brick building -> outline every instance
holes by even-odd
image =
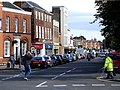
[[[101,49],[102,46],[102,42],[100,41],[95,40],[97,39],[85,40],[74,39],[74,46],[77,47],[79,46],[84,48],[87,49]]]
[[[18,1],[14,2],[14,4],[23,9],[27,11],[28,11],[32,12],[31,25],[32,35],[31,40],[32,38],[32,45],[31,49],[34,54],[39,54],[43,55],[47,54],[48,55],[52,54],[53,46],[52,42],[53,36],[52,21],[52,14],[47,11],[41,7],[37,4],[31,1]]]
[[[3,2],[2,13],[2,35],[0,41],[1,39],[1,44],[3,44],[2,48],[4,49],[2,50],[0,50],[0,53],[2,53],[3,60],[8,61],[11,55],[14,55],[14,58],[17,60],[19,56],[24,56],[24,55],[29,48],[30,50],[31,42],[31,22],[30,24],[31,20],[31,12],[27,12],[23,10],[20,8],[19,8],[13,4],[12,4],[9,2]]]

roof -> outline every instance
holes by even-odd
[[[22,10],[22,9],[13,4],[9,2],[4,2],[3,0],[2,4],[3,2],[3,7],[9,8],[13,9]]]

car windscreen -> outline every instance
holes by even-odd
[[[31,59],[33,60],[42,60],[42,57],[35,57],[33,58]]]
[[[48,61],[49,57],[44,57],[46,61],[47,59]]]

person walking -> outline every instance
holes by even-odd
[[[113,79],[113,62],[111,58],[109,56],[108,54],[105,60],[104,67],[104,69],[107,74],[106,80],[107,79]]]
[[[32,57],[32,53],[31,55],[30,51],[27,51],[27,52],[24,57],[24,64],[25,74],[24,79],[27,80],[28,80],[28,76],[31,72],[31,68],[30,65]]]
[[[13,68],[14,70],[15,64],[15,60],[13,55],[10,56],[11,68]]]

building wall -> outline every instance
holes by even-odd
[[[59,44],[59,22],[57,20],[53,20],[53,54],[57,54],[58,53],[59,54],[60,53],[59,50],[60,50],[59,47],[60,47]]]
[[[2,64],[3,60],[3,37],[2,24],[2,20],[3,22],[2,17],[2,1],[0,1],[0,43],[1,41],[0,46],[0,64]]]
[[[26,41],[28,45],[27,47],[27,51],[29,49],[30,51],[31,41],[31,13],[29,12],[28,11],[25,15],[24,11],[23,14],[21,11],[15,12],[14,9],[11,11],[12,10],[8,11],[5,9],[3,9],[3,18],[2,16],[3,21],[2,25],[3,29],[3,43],[4,41],[4,40],[9,39],[10,41],[10,55],[12,55],[16,52],[14,52],[14,47],[13,42],[15,38],[16,37],[20,37],[20,52],[19,52],[21,55],[21,42],[22,44],[25,40]],[[9,32],[6,32],[6,17],[9,17],[10,19],[10,27]],[[27,20],[26,21],[26,25],[27,23],[26,27],[27,29],[26,33],[23,33],[23,19]],[[15,18],[18,18],[18,32],[15,32]],[[3,59],[7,61],[9,60],[9,57],[4,57],[4,51],[3,52],[3,56],[4,58]],[[4,48],[4,47],[5,46],[1,47]]]

